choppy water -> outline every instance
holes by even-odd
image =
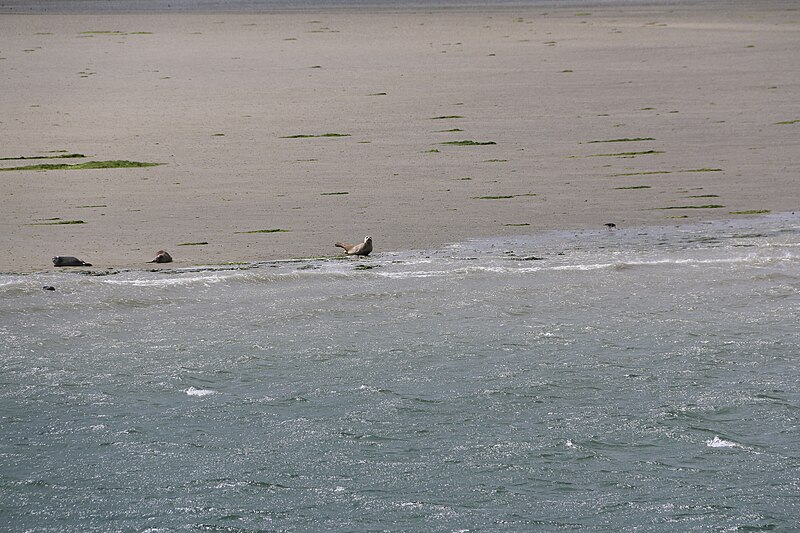
[[[370,259],[322,260],[92,276],[70,272],[0,276],[0,523],[9,530],[62,531],[714,531],[793,530],[800,515],[800,333],[800,216],[786,215],[747,221],[694,226],[547,234],[533,238],[471,242],[437,250],[378,254]]]

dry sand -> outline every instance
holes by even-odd
[[[178,266],[338,254],[332,243],[374,236],[376,251],[428,248],[468,238],[539,232],[545,230],[677,223],[742,216],[740,211],[791,211],[798,208],[800,133],[800,11],[791,0],[767,3],[733,2],[664,8],[521,9],[244,14],[0,15],[0,158],[78,153],[86,159],[0,160],[0,167],[116,160],[162,163],[148,168],[0,172],[0,272],[48,269],[53,254],[76,255],[97,266],[143,268],[161,247],[171,252]],[[458,146],[441,143],[464,140],[493,144]],[[287,138],[330,133],[347,136]],[[246,233],[277,228],[286,232]],[[47,224],[76,220],[84,224]]]

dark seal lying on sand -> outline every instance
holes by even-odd
[[[373,248],[372,245],[372,239],[370,236],[366,236],[363,243],[352,245],[339,242],[335,243],[335,247],[340,247],[344,249],[347,255],[357,255],[366,256],[370,254]]]
[[[89,263],[87,263],[73,256],[56,256],[52,258],[53,265],[57,267],[66,266],[93,266]]]
[[[169,253],[164,250],[159,250],[153,260],[148,263],[169,263],[173,261],[173,260]]]

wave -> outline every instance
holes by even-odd
[[[226,281],[236,277],[240,277],[244,274],[230,274],[226,275],[216,274],[181,277],[166,277],[158,279],[104,279],[102,282],[113,285],[125,285],[141,287],[158,287],[188,285],[199,283],[206,284],[211,284]]]
[[[719,436],[716,436],[712,439],[705,441],[706,446],[714,448],[741,448],[741,445],[737,444],[737,443],[719,438]]]
[[[192,386],[191,386],[186,390],[184,391],[187,395],[192,396],[202,397],[215,394],[217,392],[209,389],[198,389]]]

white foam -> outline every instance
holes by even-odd
[[[455,273],[451,271],[442,270],[440,271],[417,271],[395,272],[376,272],[375,274],[382,277],[393,279],[423,278],[447,276]]]
[[[161,287],[166,286],[189,285],[195,283],[217,283],[242,275],[237,273],[224,275],[217,274],[196,276],[180,277],[168,277],[157,279],[107,279],[103,281],[106,283],[120,285],[126,285],[142,287]]]
[[[601,263],[597,264],[573,265],[564,265],[552,267],[549,269],[554,270],[566,270],[583,271],[587,271],[612,268],[620,265],[617,263]]]
[[[215,391],[207,389],[198,389],[192,386],[191,386],[185,391],[187,395],[192,396],[196,396],[201,397],[209,395],[215,394]]]
[[[741,447],[737,443],[721,439],[717,435],[713,439],[705,441],[706,445],[713,448],[722,448]]]
[[[461,268],[437,270],[417,271],[387,272],[375,272],[376,276],[394,279],[423,278],[464,276],[473,274],[490,273],[496,273],[503,274],[536,271],[541,270],[537,268],[533,269],[513,268],[494,266],[471,266]]]

